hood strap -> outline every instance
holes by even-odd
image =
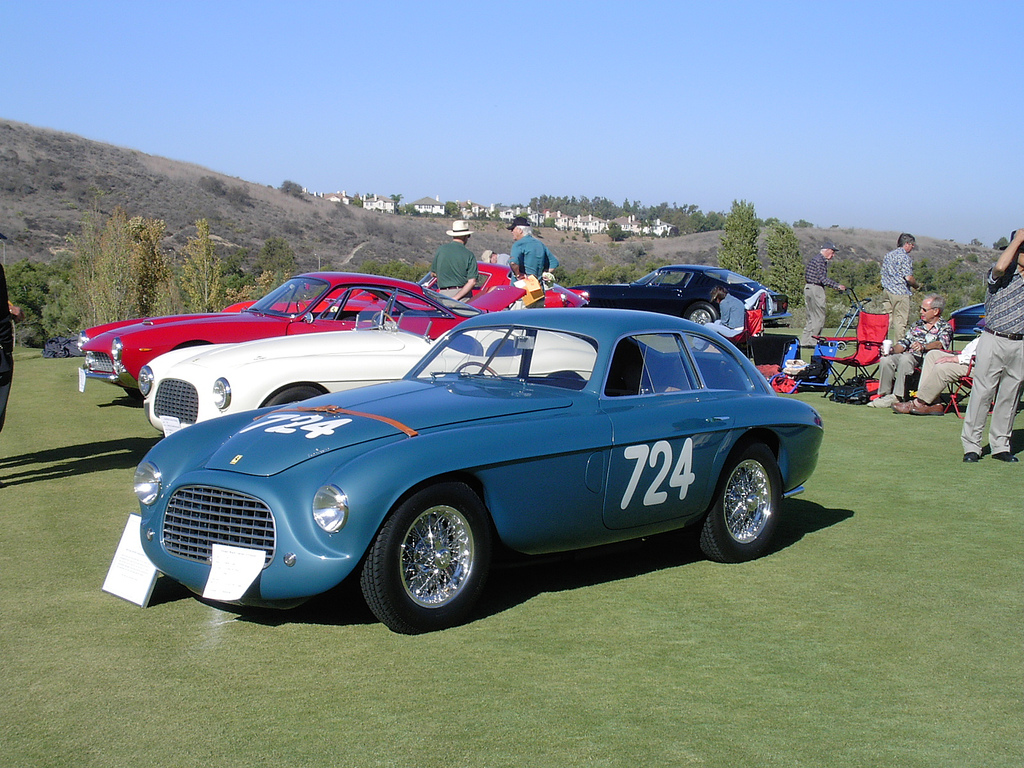
[[[289,408],[281,408],[274,412],[287,411],[312,412],[319,413],[327,413],[333,415],[344,415],[367,418],[379,421],[387,424],[393,427],[411,437],[417,436],[418,432],[396,420],[381,415],[351,410],[331,405],[324,406],[308,407],[296,406]]]

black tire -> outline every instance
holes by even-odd
[[[300,401],[324,394],[323,390],[311,385],[294,385],[283,389],[266,400],[261,407],[282,405]]]
[[[718,313],[713,305],[704,301],[699,301],[689,305],[684,313],[683,318],[702,325],[714,321],[718,319]]]
[[[364,598],[373,614],[392,631],[404,634],[414,634],[447,628],[461,623],[475,604],[483,588],[490,565],[492,544],[491,528],[484,505],[476,494],[461,482],[444,482],[421,490],[399,505],[387,519],[371,545],[362,567],[360,582]]]
[[[764,444],[752,443],[744,448],[728,462],[719,482],[714,503],[705,519],[700,539],[701,549],[708,558],[720,562],[735,563],[754,559],[765,553],[777,527],[781,498],[781,476],[774,454]]]

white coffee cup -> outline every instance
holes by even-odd
[[[889,355],[891,351],[894,342],[890,339],[885,339],[882,343],[882,355],[885,356]]]

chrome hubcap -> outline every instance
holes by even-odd
[[[730,476],[725,489],[723,502],[726,528],[730,536],[739,543],[745,544],[755,540],[766,526],[774,512],[772,508],[772,491],[770,479],[763,466],[757,461],[749,459],[737,465]]]
[[[433,608],[443,605],[458,596],[471,572],[474,552],[474,541],[468,520],[456,509],[443,504],[424,511],[410,526],[402,543],[400,557],[401,580],[407,595],[419,605]]]

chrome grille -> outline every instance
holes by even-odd
[[[172,495],[165,512],[163,530],[163,544],[168,553],[187,559],[207,563],[211,562],[213,543],[265,551],[265,568],[274,557],[276,539],[275,524],[270,508],[260,499],[241,493],[208,486],[183,486]]]
[[[193,424],[197,421],[198,409],[198,396],[195,387],[190,383],[176,379],[165,379],[159,384],[154,400],[154,415],[158,418],[162,416],[177,417],[182,424]]]
[[[110,355],[100,352],[91,351],[86,354],[86,363],[87,367],[90,371],[104,373],[114,373],[114,368],[113,361]]]

